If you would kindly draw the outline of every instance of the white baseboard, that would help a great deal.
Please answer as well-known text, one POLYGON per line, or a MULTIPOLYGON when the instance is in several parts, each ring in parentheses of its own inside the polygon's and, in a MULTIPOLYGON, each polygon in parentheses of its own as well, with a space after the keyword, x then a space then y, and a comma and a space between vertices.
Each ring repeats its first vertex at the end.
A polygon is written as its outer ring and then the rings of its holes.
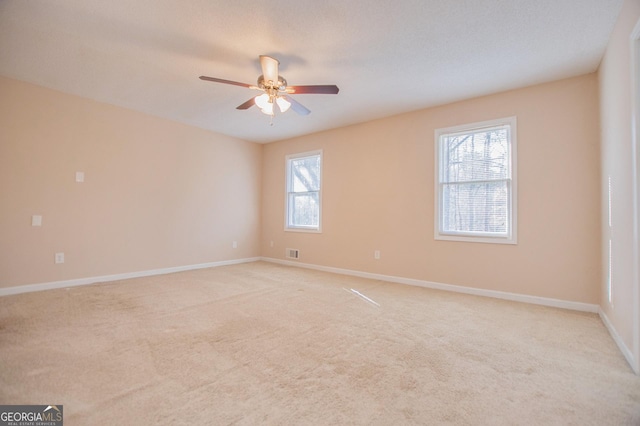
POLYGON ((599 309, 598 313, 602 321, 618 347, 632 369, 636 374, 640 374, 640 370, 638 368, 638 364, 634 358, 632 351, 628 348, 607 316, 603 310, 599 309))
POLYGON ((216 267, 257 261, 262 258, 257 257, 252 258, 248 258, 189 265, 134 272, 76 279, 35 284, 3 288, 0 288, 0 297, 17 294, 70 287, 86 285, 97 283, 149 276, 166 274, 191 270, 216 267))
POLYGON ((252 262, 262 260, 268 262, 352 276, 441 290, 514 301, 586 312, 599 313, 600 311, 597 305, 505 292, 454 285, 401 277, 391 276, 366 272, 284 260, 266 257, 247 258, 166 268, 151 270, 76 279, 11 287, 0 288, 0 297, 9 295, 85 285, 96 283, 172 273, 191 270, 229 265, 252 262))
POLYGON ((468 287, 400 277, 377 274, 365 272, 298 262, 266 257, 262 257, 261 260, 268 262, 341 274, 383 281, 448 291, 520 302, 586 312, 599 313, 599 305, 534 296, 491 290, 468 287))

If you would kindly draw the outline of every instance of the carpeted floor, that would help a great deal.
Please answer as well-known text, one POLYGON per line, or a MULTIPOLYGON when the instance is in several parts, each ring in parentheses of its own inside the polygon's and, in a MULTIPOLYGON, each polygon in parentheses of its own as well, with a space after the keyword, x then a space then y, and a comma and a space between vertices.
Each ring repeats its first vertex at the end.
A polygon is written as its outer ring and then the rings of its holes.
POLYGON ((258 424, 323 425, 345 424, 510 425, 611 425, 640 424, 640 377, 633 374, 597 315, 444 292, 259 262, 0 298, 0 404, 63 404, 66 425, 229 424, 254 425, 258 424))

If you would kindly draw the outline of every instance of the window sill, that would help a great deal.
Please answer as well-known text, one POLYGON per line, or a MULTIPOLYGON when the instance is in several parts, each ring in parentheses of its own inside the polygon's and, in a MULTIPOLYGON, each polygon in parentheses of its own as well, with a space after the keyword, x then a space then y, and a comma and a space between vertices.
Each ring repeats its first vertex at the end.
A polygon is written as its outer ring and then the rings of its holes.
POLYGON ((321 229, 317 228, 297 228, 285 227, 283 231, 290 232, 309 233, 313 233, 318 234, 322 233, 321 229))
POLYGON ((514 237, 509 238, 507 237, 489 237, 466 235, 458 235, 440 234, 436 234, 434 238, 436 240, 447 241, 466 242, 477 243, 498 244, 502 244, 517 245, 517 239, 514 237))

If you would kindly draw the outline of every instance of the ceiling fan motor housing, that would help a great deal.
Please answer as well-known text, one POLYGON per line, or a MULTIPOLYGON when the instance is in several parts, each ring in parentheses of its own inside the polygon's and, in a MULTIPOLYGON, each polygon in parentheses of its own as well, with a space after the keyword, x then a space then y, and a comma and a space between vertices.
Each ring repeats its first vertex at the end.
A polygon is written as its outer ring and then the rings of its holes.
POLYGON ((263 90, 274 89, 281 91, 285 90, 287 86, 287 81, 282 76, 278 76, 278 81, 274 83, 270 81, 265 82, 263 74, 258 79, 258 87, 263 90))

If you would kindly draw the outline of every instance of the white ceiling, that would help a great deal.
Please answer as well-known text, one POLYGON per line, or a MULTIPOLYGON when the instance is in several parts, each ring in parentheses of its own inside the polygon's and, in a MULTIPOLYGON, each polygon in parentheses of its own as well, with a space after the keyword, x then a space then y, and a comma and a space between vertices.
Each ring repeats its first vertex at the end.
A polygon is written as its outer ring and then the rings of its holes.
POLYGON ((95 100, 156 115, 250 141, 269 142, 487 94, 596 71, 623 0, 274 0, 266 1, 234 0, 0 0, 0 74, 95 100), (273 127, 257 108, 241 111, 234 108, 257 93, 249 89, 198 80, 200 74, 254 84, 261 73, 258 56, 263 53, 280 59, 280 73, 290 85, 335 84, 341 89, 338 95, 293 95, 313 113, 302 117, 291 111, 275 117, 273 127))

